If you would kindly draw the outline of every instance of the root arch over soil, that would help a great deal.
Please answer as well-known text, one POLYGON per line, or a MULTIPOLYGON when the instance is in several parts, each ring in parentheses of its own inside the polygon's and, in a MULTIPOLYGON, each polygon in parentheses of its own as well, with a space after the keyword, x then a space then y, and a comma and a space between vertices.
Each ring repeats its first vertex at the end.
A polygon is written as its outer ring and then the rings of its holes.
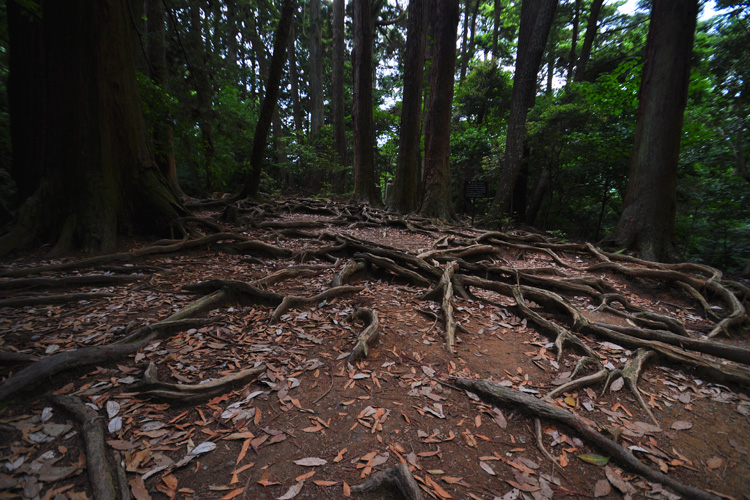
MULTIPOLYGON (((65 393, 70 371, 104 364, 139 375, 140 382, 124 388, 113 381, 96 406, 118 399, 169 401, 195 408, 204 427, 208 412, 255 423, 250 431, 232 428, 244 443, 237 468, 250 446, 259 458, 266 441, 281 442, 280 434, 271 434, 260 409, 238 413, 250 399, 249 384, 272 387, 283 412, 297 409, 314 423, 303 432, 325 431, 329 426, 318 407, 329 399, 337 377, 345 377, 344 391, 356 388, 365 378, 373 384, 363 398, 373 398, 397 377, 390 370, 408 366, 408 381, 426 375, 408 394, 430 397, 432 406, 418 407, 420 418, 447 418, 441 403, 453 387, 469 390, 499 408, 498 401, 511 402, 543 420, 559 421, 625 469, 691 498, 719 498, 664 473, 665 459, 659 457, 657 472, 598 430, 611 426, 578 417, 580 395, 594 385, 607 395, 613 386, 625 384, 657 433, 668 428, 652 392, 646 394, 637 386, 644 371, 661 364, 729 385, 745 395, 750 384, 750 352, 747 327, 750 290, 744 282, 726 279, 718 270, 695 264, 659 264, 601 251, 592 245, 560 242, 541 234, 485 232, 468 227, 439 225, 425 218, 396 216, 365 205, 344 205, 317 200, 295 200, 277 203, 233 205, 201 204, 202 219, 187 218, 184 223, 217 232, 181 242, 167 241, 117 254, 45 264, 31 261, 9 263, 0 270, 0 305, 15 316, 5 323, 2 357, 19 369, 6 372, 0 387, 0 399, 6 406, 5 421, 15 422, 21 407, 35 399, 30 389, 43 385, 65 393), (505 366, 502 358, 492 360, 490 373, 471 364, 472 349, 482 357, 482 344, 472 340, 488 333, 475 325, 489 323, 493 332, 533 337, 532 346, 543 346, 531 364, 547 374, 575 365, 566 375, 532 386, 520 366, 505 366), (54 346, 8 326, 46 304, 48 315, 76 315, 79 309, 117 311, 127 302, 122 325, 96 330, 85 340, 60 336, 53 326, 45 325, 48 335, 57 335, 54 346), (394 331, 434 344, 433 332, 444 341, 437 370, 423 363, 424 353, 396 350, 394 331), (201 383, 188 383, 178 371, 191 364, 190 355, 208 342, 219 353, 231 352, 234 360, 212 367, 199 357, 201 383), (310 402, 289 395, 304 374, 328 370, 328 390, 310 402), (289 334, 314 349, 334 343, 336 353, 325 353, 326 361, 279 340, 289 334), (411 331, 400 322, 421 310, 435 317, 432 326, 411 331), (377 376, 369 359, 384 356, 390 379, 377 376), (116 272, 147 270, 150 274, 112 275, 101 272, 113 263, 127 263, 116 272), (158 381, 156 365, 163 365, 179 383, 158 381), (247 394, 246 402, 222 410, 220 405, 234 395, 247 394), (618 353, 618 369, 602 351, 602 345, 618 353), (53 292, 60 288, 90 290, 62 295, 53 292), (243 362, 239 341, 251 354, 243 362), (227 210, 236 226, 225 226, 227 210), (321 339, 308 332, 331 332, 321 339)), ((443 499, 446 487, 455 497, 467 495, 468 483, 457 477, 438 485, 439 474, 421 465, 418 456, 393 442, 388 455, 364 455, 356 470, 381 470, 353 494, 391 482, 408 498, 421 498, 422 492, 443 499), (391 453, 398 459, 396 467, 379 467, 387 461, 391 453)), ((391 412, 400 411, 404 421, 414 426, 403 402, 388 409, 370 404, 354 421, 377 433, 391 412)), ((130 487, 165 491, 137 464, 126 471, 137 478, 130 487)), ((56 402, 75 412, 80 423, 98 418, 65 397, 56 402)), ((529 480, 535 491, 565 491, 553 478, 529 480)), ((483 485, 473 495, 486 494, 495 473, 484 456, 483 485)), ((135 447, 136 428, 113 431, 135 447)), ((478 446, 474 435, 467 427, 460 437, 470 450, 478 446)), ((480 428, 483 412, 502 422, 491 407, 482 407, 475 425, 480 428)), ((416 441, 446 445, 454 438, 437 439, 436 434, 416 441)), ((562 461, 545 450, 542 456, 559 469, 562 461)), ((228 435, 205 426, 205 435, 224 437, 228 435)), ((90 386, 78 389, 79 398, 92 395, 90 386)), ((178 475, 173 464, 159 470, 178 475)), ((294 488, 302 488, 307 478, 297 479, 294 488)), ((271 482, 263 475, 258 483, 265 487, 271 482)), ((507 483, 523 486, 517 476, 507 483)), ((615 418, 616 428, 628 427, 615 418)))

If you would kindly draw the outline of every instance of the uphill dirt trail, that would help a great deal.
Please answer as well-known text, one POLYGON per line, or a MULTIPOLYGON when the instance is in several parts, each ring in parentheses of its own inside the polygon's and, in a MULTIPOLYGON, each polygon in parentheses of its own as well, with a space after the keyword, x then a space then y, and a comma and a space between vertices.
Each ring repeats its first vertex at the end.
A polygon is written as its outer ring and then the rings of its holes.
POLYGON ((251 499, 332 498, 534 499, 571 498, 750 498, 750 356, 748 283, 725 278, 718 270, 694 264, 657 264, 522 230, 489 232, 412 217, 403 218, 368 207, 317 200, 292 200, 275 203, 227 205, 220 201, 197 203, 190 208, 200 216, 183 220, 191 239, 136 243, 114 255, 47 260, 41 255, 2 261, 0 280, 0 497, 54 500, 121 498, 251 499))

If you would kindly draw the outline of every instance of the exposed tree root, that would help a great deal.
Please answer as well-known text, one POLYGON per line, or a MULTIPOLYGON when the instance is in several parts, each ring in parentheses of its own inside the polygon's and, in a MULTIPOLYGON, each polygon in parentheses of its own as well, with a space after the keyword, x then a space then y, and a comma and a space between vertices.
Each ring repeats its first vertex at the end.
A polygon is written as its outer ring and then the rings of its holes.
POLYGON ((84 300, 93 300, 102 298, 115 297, 117 294, 104 292, 98 292, 94 293, 80 293, 56 295, 26 296, 4 299, 0 300, 0 308, 5 307, 20 307, 36 305, 40 305, 63 304, 71 302, 76 302, 84 300))
POLYGON ((206 400, 242 387, 259 377, 266 369, 266 365, 261 365, 226 376, 219 379, 193 385, 185 384, 174 384, 159 382, 157 366, 152 361, 144 373, 143 382, 134 388, 138 392, 148 396, 187 404, 206 400))
POLYGON ((356 361, 368 357, 369 345, 375 342, 379 335, 379 320, 377 312, 373 310, 363 308, 355 311, 352 317, 352 321, 363 321, 366 325, 362 332, 358 335, 357 340, 347 360, 352 366, 356 361))
POLYGON ((426 287, 430 285, 430 281, 419 274, 411 270, 397 264, 391 259, 383 257, 379 257, 370 253, 364 252, 358 252, 353 255, 355 259, 362 259, 376 266, 390 271, 397 275, 405 278, 417 286, 426 287))
POLYGON ((84 276, 73 276, 57 278, 28 278, 0 281, 0 290, 23 289, 80 287, 85 286, 114 286, 139 281, 146 280, 151 276, 137 275, 124 276, 104 275, 88 275, 84 276))
POLYGON ((286 296, 274 311, 271 317, 271 322, 275 322, 279 320, 284 313, 291 309, 324 301, 341 295, 360 292, 365 289, 363 286, 339 286, 324 291, 314 296, 310 297, 286 296))
POLYGON ((94 500, 126 500, 130 498, 128 486, 120 483, 120 479, 124 477, 124 471, 118 471, 121 467, 118 453, 112 450, 113 454, 107 453, 107 448, 105 444, 105 432, 102 418, 91 408, 87 406, 76 397, 68 395, 60 395, 51 397, 52 402, 68 411, 80 425, 85 447, 87 473, 94 500))
POLYGON ((446 346, 449 352, 454 353, 456 324, 453 313, 453 286, 452 279, 455 272, 458 268, 457 262, 452 262, 447 265, 438 285, 422 297, 425 300, 435 300, 439 296, 441 299, 441 307, 445 324, 445 328, 444 337, 446 342, 446 346))
POLYGON ((385 471, 381 471, 374 474, 363 484, 352 486, 351 491, 357 493, 361 493, 373 491, 382 488, 392 488, 400 492, 400 493, 405 500, 421 500, 424 498, 418 484, 411 473, 407 464, 402 462, 398 465, 391 468, 385 471))
POLYGON ((643 369, 643 365, 651 358, 655 356, 656 352, 644 349, 638 349, 635 353, 634 357, 629 359, 624 368, 614 370, 608 374, 603 393, 610 387, 612 382, 621 377, 624 379, 628 387, 635 396, 641 406, 655 424, 660 427, 659 423, 644 400, 637 386, 637 381, 643 369))
POLYGON ((350 260, 334 278, 331 283, 331 287, 336 287, 349 284, 353 276, 366 270, 367 266, 363 260, 350 260))
POLYGON ((165 246, 150 246, 127 252, 97 256, 79 260, 56 264, 27 268, 7 269, 0 272, 0 276, 6 277, 25 276, 38 274, 46 272, 54 272, 91 267, 116 262, 128 262, 140 258, 153 255, 172 253, 208 245, 223 240, 247 240, 247 237, 237 233, 219 233, 192 240, 185 240, 165 246))
POLYGON ((321 270, 330 269, 332 266, 320 265, 300 265, 279 270, 265 277, 252 282, 253 285, 259 287, 266 287, 268 286, 290 278, 314 274, 321 270))
POLYGON ((717 500, 721 498, 716 495, 682 483, 660 472, 654 470, 644 464, 622 446, 611 440, 587 424, 584 420, 572 413, 511 388, 502 387, 486 381, 463 378, 457 378, 454 382, 457 386, 474 393, 490 404, 511 404, 519 406, 536 416, 551 419, 571 427, 580 433, 581 437, 617 461, 621 466, 646 478, 663 484, 678 493, 688 498, 700 500, 717 500))

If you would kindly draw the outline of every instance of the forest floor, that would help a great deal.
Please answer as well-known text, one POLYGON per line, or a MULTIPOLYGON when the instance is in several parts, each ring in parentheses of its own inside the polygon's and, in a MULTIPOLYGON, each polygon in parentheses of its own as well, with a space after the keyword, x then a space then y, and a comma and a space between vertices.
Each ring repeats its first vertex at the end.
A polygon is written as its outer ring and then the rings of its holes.
POLYGON ((376 482, 388 471, 402 497, 443 499, 660 498, 750 498, 750 342, 747 282, 727 280, 708 268, 692 265, 661 266, 518 230, 492 233, 415 218, 403 219, 371 209, 311 199, 235 208, 209 203, 192 207, 203 220, 186 220, 196 237, 186 241, 136 242, 107 258, 76 256, 46 261, 41 252, 0 263, 0 498, 98 499, 109 494, 96 475, 123 478, 132 499, 396 498, 376 482), (470 385, 482 379, 493 386, 470 385), (92 472, 99 461, 105 471, 92 472))

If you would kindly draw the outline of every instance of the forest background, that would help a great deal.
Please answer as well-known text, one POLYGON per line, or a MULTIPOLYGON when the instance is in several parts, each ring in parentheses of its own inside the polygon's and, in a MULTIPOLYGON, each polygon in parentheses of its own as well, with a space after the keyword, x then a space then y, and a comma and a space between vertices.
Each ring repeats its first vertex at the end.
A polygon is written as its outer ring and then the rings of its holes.
MULTIPOLYGON (((623 1, 573 0, 559 2, 538 73, 535 103, 528 115, 524 168, 516 192, 522 201, 512 218, 563 237, 598 241, 615 228, 622 210, 638 112, 638 94, 649 26, 647 3, 642 2, 634 12, 623 12, 623 1)), ((154 155, 175 163, 180 189, 188 196, 199 198, 239 190, 247 171, 282 4, 261 0, 233 2, 181 0, 165 2, 131 2, 131 20, 135 24, 139 95, 151 137, 167 126, 170 141, 151 145, 154 155), (163 52, 163 63, 152 54, 163 52)), ((746 273, 750 262, 750 176, 747 172, 750 51, 750 16, 747 3, 723 0, 703 6, 695 36, 680 155, 675 233, 677 248, 685 259, 746 273)), ((297 195, 348 198, 353 191, 353 130, 352 3, 310 1, 297 4, 269 142, 263 161, 261 190, 272 195, 297 195), (335 9, 344 9, 343 33, 337 33, 335 9), (343 84, 343 93, 332 90, 343 84), (343 72, 333 70, 343 63, 343 72)), ((463 192, 467 180, 483 180, 494 194, 502 171, 519 31, 521 2, 465 0, 460 3, 450 146, 451 187, 456 213, 487 213, 491 200, 482 198, 470 206, 463 192)), ((407 2, 375 1, 372 8, 374 32, 373 124, 375 177, 382 198, 396 171, 407 46, 407 2)), ((9 42, 6 5, 0 9, 0 196, 11 210, 31 194, 11 165, 10 103, 8 98, 9 42)), ((425 71, 423 121, 430 91, 429 71, 425 71)), ((428 49, 425 70, 432 62, 428 49)))

